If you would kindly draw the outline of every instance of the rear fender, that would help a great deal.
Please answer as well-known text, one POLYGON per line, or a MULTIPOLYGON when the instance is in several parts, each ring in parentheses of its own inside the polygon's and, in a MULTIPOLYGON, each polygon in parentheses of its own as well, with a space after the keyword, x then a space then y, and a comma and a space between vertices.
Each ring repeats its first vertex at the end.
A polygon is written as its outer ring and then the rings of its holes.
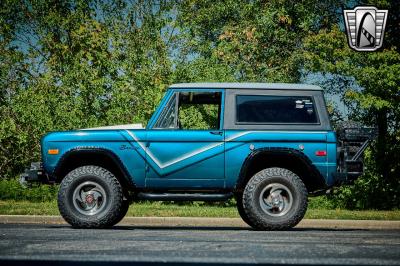
POLYGON ((251 177, 258 172, 266 168, 277 167, 285 168, 292 171, 300 177, 306 186, 309 193, 325 189, 327 189, 326 181, 319 171, 312 163, 310 159, 303 153, 297 150, 289 148, 260 148, 250 153, 245 160, 242 166, 237 183, 235 188, 238 192, 242 191, 251 177))

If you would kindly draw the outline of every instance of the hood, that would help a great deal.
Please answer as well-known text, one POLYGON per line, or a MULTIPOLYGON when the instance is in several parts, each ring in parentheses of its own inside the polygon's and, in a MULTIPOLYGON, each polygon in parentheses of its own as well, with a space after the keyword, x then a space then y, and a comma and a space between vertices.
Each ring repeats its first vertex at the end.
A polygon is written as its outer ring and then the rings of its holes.
POLYGON ((104 126, 102 127, 89 128, 81 129, 82 130, 115 130, 132 129, 144 129, 143 125, 141 124, 127 124, 125 125, 104 126))

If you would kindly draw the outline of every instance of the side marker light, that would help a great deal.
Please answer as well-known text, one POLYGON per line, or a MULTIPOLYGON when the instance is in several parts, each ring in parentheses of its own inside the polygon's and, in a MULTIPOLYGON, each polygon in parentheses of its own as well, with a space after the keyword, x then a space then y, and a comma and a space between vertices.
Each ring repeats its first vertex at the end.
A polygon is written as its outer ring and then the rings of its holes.
POLYGON ((319 150, 315 152, 315 155, 318 156, 326 156, 327 154, 328 153, 324 150, 319 150))
POLYGON ((49 155, 55 155, 59 154, 59 150, 57 149, 49 149, 48 152, 49 155))

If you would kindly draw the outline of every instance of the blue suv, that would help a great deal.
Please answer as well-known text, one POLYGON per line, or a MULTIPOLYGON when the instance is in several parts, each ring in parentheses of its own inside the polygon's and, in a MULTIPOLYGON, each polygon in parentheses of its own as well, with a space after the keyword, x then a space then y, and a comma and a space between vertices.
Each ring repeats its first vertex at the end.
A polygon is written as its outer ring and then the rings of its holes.
POLYGON ((172 201, 224 201, 232 197, 236 199, 238 212, 246 223, 259 230, 279 230, 293 227, 303 218, 307 208, 307 196, 323 192, 335 185, 354 179, 363 173, 362 154, 371 139, 367 136, 363 137, 359 127, 344 127, 340 132, 342 137, 338 140, 331 126, 325 103, 322 89, 317 86, 298 84, 237 83, 189 83, 170 86, 159 106, 145 128, 138 124, 114 126, 49 133, 41 141, 42 162, 32 163, 31 168, 21 175, 21 182, 39 182, 51 184, 60 184, 58 199, 59 210, 64 219, 75 228, 100 228, 112 226, 120 221, 126 213, 131 202, 137 200, 172 201))

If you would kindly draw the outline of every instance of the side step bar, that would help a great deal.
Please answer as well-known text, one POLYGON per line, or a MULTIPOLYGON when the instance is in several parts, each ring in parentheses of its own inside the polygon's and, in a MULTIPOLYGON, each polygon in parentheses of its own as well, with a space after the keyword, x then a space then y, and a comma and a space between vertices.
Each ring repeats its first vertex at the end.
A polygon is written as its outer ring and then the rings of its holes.
POLYGON ((136 195, 138 199, 139 199, 155 201, 224 201, 232 197, 233 193, 220 194, 202 193, 150 193, 140 192, 136 195))

